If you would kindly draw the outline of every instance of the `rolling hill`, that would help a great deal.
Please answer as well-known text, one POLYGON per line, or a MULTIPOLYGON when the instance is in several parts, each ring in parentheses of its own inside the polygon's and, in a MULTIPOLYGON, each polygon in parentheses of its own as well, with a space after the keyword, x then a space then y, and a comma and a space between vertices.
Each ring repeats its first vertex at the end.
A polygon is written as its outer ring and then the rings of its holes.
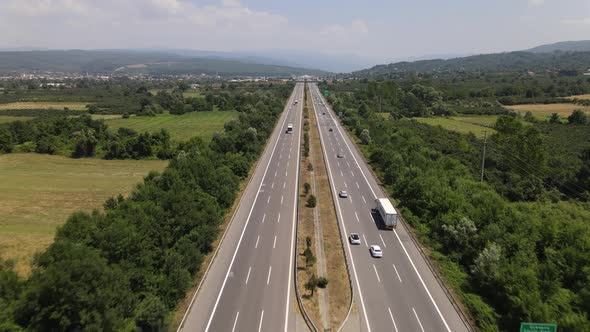
POLYGON ((414 72, 420 73, 435 72, 482 72, 503 71, 508 72, 532 70, 536 71, 549 70, 575 70, 580 72, 586 71, 590 64, 590 52, 569 52, 535 53, 522 51, 514 52, 478 55, 445 60, 441 59, 417 61, 413 62, 401 62, 384 65, 378 65, 368 69, 354 72, 352 74, 357 77, 378 76, 414 72))
POLYGON ((539 46, 526 50, 526 52, 537 53, 567 52, 590 52, 590 40, 583 41, 566 41, 549 44, 539 46))
POLYGON ((0 52, 0 73, 42 71, 77 73, 98 73, 109 74, 114 72, 156 74, 218 74, 222 76, 284 76, 321 73, 322 71, 281 65, 256 63, 249 60, 225 59, 177 54, 169 52, 122 50, 48 50, 44 51, 18 51, 0 52))

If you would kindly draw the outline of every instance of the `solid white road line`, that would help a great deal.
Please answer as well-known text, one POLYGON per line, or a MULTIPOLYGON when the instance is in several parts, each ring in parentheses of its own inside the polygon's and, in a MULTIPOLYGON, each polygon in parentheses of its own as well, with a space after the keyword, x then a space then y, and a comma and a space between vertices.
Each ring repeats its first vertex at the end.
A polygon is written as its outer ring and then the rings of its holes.
POLYGON ((264 223, 266 215, 265 213, 263 216, 262 223, 264 223))
POLYGON ((268 274, 267 279, 267 285, 269 284, 272 270, 272 265, 271 267, 270 265, 268 274))
POLYGON ((380 283, 381 283, 379 275, 376 268, 374 264, 373 263, 374 270, 377 278, 379 282, 380 283))
POLYGON ((360 221, 357 213, 355 210, 355 215, 357 222, 361 223, 360 222, 360 221))
POLYGON ((261 315, 260 319, 258 332, 260 332, 262 327, 263 318, 264 314, 264 310, 261 311, 261 315))
POLYGON ((393 316, 390 308, 388 308, 389 313, 396 332, 398 332, 398 330, 393 316))
POLYGON ((426 332, 425 331, 420 320, 414 307, 412 307, 412 309, 418 322, 422 332, 426 332))
POLYGON ((255 248, 257 248, 259 241, 260 236, 258 236, 256 241, 255 248))
POLYGON ((245 284, 249 283, 248 282, 251 271, 251 267, 250 265, 248 272, 247 277, 245 281, 245 284))
POLYGON ((232 332, 236 331, 235 330, 239 315, 239 310, 236 315, 236 317, 233 325, 232 332))
POLYGON ((276 246, 276 241, 277 237, 275 234, 273 244, 273 250, 276 246))
POLYGON ((380 237, 382 242, 384 246, 385 249, 387 246, 381 234, 379 234, 379 238, 380 237))
POLYGON ((393 267, 400 282, 401 283, 402 281, 397 269, 394 263, 393 266, 393 267))
POLYGON ((365 237, 364 233, 362 234, 363 236, 364 242, 366 246, 367 247, 368 247, 368 243, 365 237))

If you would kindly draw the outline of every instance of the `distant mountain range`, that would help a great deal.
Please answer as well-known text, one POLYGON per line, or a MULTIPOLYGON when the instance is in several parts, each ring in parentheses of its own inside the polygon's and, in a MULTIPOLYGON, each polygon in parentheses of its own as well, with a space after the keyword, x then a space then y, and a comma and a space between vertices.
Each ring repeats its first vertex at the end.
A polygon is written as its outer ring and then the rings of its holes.
POLYGON ((238 55, 224 57, 206 52, 171 50, 160 51, 146 50, 44 50, 40 51, 10 51, 0 52, 0 73, 17 72, 43 71, 79 73, 98 73, 109 74, 115 72, 142 73, 147 74, 218 74, 222 76, 284 76, 308 74, 315 75, 324 73, 318 70, 277 64, 269 64, 267 59, 252 57, 242 57, 238 55))
POLYGON ((410 72, 424 73, 429 72, 455 72, 464 71, 469 72, 484 71, 522 71, 531 70, 535 71, 548 70, 567 70, 586 71, 590 66, 590 41, 582 41, 574 42, 570 41, 539 46, 525 51, 521 51, 478 55, 448 59, 438 59, 409 62, 398 62, 385 65, 379 65, 352 73, 352 75, 361 77, 390 75, 399 73, 410 72))

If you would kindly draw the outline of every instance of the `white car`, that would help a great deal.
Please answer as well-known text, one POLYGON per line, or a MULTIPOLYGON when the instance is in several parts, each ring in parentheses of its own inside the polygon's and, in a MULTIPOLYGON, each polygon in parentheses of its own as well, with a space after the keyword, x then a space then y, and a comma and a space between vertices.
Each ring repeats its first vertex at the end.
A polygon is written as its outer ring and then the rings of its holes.
POLYGON ((361 243, 361 241, 359 235, 356 233, 351 233, 349 237, 350 243, 352 244, 356 244, 360 245, 361 243))
POLYGON ((337 158, 343 158, 344 156, 344 155, 342 152, 337 154, 337 158))
POLYGON ((342 189, 339 193, 339 197, 343 198, 347 198, 348 196, 348 195, 347 191, 343 190, 342 189))
POLYGON ((375 245, 371 245, 370 248, 370 252, 372 257, 379 258, 383 256, 383 253, 380 247, 381 246, 375 245))

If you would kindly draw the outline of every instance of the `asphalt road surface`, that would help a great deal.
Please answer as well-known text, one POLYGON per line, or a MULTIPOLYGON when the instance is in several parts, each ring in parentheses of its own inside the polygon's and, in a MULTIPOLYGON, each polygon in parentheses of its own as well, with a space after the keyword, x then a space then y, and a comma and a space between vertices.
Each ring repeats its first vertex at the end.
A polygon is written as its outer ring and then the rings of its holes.
POLYGON ((398 225, 394 231, 383 229, 379 215, 370 213, 377 197, 385 197, 369 169, 329 107, 315 84, 311 84, 310 88, 316 114, 329 174, 334 193, 344 189, 348 192, 348 198, 341 198, 334 194, 339 221, 347 234, 354 232, 360 234, 361 245, 351 245, 346 238, 345 252, 353 271, 352 278, 361 321, 361 330, 367 331, 469 331, 463 322, 403 226, 398 225), (370 245, 379 245, 383 251, 383 258, 371 258, 369 251, 370 245), (338 153, 344 155, 340 159, 338 153))
POLYGON ((181 324, 179 331, 295 331, 293 275, 298 174, 302 124, 303 84, 298 82, 261 157, 255 172, 242 197, 239 205, 208 272, 181 324), (293 124, 293 134, 286 133, 288 124, 293 124))

